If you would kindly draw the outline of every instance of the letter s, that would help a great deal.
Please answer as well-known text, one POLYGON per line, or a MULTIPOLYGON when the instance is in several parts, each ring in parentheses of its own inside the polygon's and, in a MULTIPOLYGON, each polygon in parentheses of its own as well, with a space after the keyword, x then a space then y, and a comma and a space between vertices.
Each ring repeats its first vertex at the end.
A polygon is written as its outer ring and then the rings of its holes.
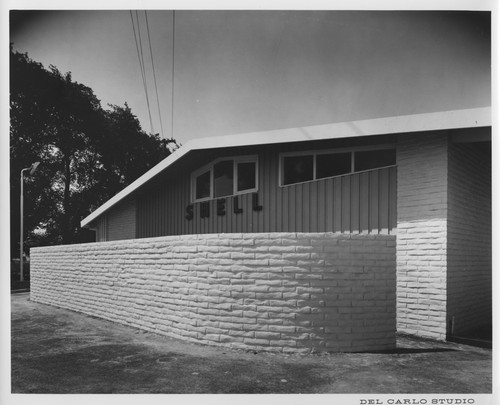
POLYGON ((193 207, 194 208, 192 204, 189 204, 186 208, 186 214, 185 218, 188 220, 192 220, 194 215, 193 211, 193 207))

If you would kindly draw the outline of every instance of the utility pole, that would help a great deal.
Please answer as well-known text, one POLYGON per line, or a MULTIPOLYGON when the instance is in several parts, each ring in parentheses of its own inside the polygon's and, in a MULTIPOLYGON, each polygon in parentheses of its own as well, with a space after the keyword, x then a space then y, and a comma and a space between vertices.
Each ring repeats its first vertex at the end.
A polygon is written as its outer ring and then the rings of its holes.
POLYGON ((20 281, 22 282, 24 281, 23 264, 23 247, 24 243, 23 232, 24 234, 23 227, 23 199, 24 177, 24 172, 30 170, 30 175, 33 175, 37 168, 40 162, 34 162, 29 168, 25 168, 21 170, 20 181, 20 281))

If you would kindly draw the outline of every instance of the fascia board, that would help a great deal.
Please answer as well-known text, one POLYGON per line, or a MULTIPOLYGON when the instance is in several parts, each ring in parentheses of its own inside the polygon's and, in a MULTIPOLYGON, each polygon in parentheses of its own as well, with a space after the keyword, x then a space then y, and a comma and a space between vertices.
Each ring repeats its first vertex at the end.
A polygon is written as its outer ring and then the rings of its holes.
POLYGON ((147 172, 122 190, 109 200, 81 221, 81 227, 85 227, 110 208, 126 197, 134 191, 146 183, 164 170, 190 151, 189 142, 186 145, 178 149, 147 172))

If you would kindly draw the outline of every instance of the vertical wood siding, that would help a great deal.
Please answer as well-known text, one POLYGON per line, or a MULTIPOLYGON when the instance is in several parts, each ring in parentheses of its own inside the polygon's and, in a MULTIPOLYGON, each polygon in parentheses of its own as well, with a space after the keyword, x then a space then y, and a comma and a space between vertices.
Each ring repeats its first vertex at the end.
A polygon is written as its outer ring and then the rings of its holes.
POLYGON ((99 219, 96 225, 96 241, 99 242, 107 241, 108 239, 107 226, 108 221, 107 218, 107 214, 103 214, 99 219))
MULTIPOLYGON (((110 211, 107 216, 106 240, 111 241, 115 240, 132 239, 136 237, 136 203, 134 199, 128 199, 118 206, 117 209, 110 211)), ((160 227, 155 228, 155 232, 160 232, 160 227)), ((158 215, 157 211, 154 215, 158 215)))
POLYGON ((333 232, 389 234, 396 228, 396 167, 391 167, 282 187, 278 183, 278 152, 270 150, 259 153, 259 181, 258 202, 263 208, 259 211, 253 211, 252 193, 238 196, 238 207, 244 209, 242 213, 236 215, 233 211, 235 201, 233 197, 224 197, 225 215, 217 216, 217 200, 208 201, 210 217, 200 218, 201 203, 193 203, 193 216, 191 220, 186 219, 186 208, 190 203, 190 173, 179 176, 174 180, 167 181, 145 191, 137 197, 137 238, 171 235, 210 233, 263 232, 333 232))

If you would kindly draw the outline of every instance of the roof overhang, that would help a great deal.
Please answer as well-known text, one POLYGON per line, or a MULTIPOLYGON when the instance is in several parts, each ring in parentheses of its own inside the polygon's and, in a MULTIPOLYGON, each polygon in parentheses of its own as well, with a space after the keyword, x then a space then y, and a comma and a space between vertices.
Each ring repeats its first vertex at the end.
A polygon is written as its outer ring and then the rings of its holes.
POLYGON ((86 227, 101 215, 172 165, 191 151, 223 148, 228 147, 263 145, 331 139, 350 138, 377 135, 441 130, 465 128, 475 128, 492 126, 491 107, 478 108, 418 114, 328 124, 267 131, 215 137, 194 139, 189 141, 113 197, 80 222, 81 226, 86 227))

